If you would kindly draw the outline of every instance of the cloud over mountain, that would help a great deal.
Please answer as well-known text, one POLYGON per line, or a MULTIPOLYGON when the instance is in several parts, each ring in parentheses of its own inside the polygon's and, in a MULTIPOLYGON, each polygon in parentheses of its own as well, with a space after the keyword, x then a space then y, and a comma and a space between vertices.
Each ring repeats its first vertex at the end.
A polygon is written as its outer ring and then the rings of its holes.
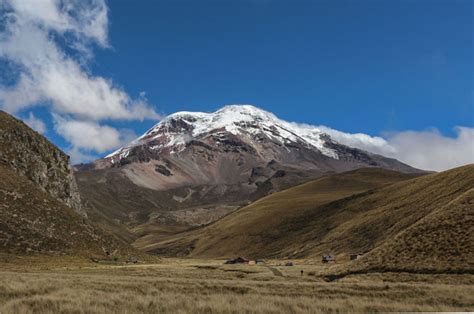
POLYGON ((24 121, 26 124, 39 133, 42 134, 46 132, 47 128, 43 120, 42 120, 38 118, 31 112, 30 111, 28 116, 24 121))
MULTIPOLYGON (((132 98, 109 79, 91 74, 87 66, 93 56, 93 47, 108 48, 108 9, 104 0, 77 1, 45 0, 41 1, 5 0, 0 3, 1 24, 0 43, 0 57, 11 69, 15 76, 11 84, 0 85, 0 108, 12 113, 17 113, 35 106, 48 106, 52 113, 73 119, 79 119, 90 124, 94 121, 109 120, 130 120, 159 119, 160 117, 144 97, 132 98)), ((100 152, 95 146, 89 147, 77 141, 77 137, 65 137, 74 147, 90 149, 100 152)), ((101 126, 113 133, 111 126, 101 126)))
POLYGON ((136 135, 132 130, 126 129, 117 130, 117 129, 109 126, 103 125, 90 121, 84 121, 69 119, 65 119, 55 115, 54 119, 56 132, 61 135, 72 144, 74 148, 78 149, 79 148, 96 151, 102 153, 135 139, 136 135))
POLYGON ((397 159, 418 168, 429 170, 440 171, 449 169, 467 164, 474 163, 474 128, 464 127, 459 126, 455 128, 456 136, 452 137, 445 136, 435 129, 423 131, 405 131, 388 133, 385 138, 379 137, 375 137, 365 134, 354 134, 342 132, 323 126, 318 126, 321 130, 331 135, 335 140, 347 145, 397 159))

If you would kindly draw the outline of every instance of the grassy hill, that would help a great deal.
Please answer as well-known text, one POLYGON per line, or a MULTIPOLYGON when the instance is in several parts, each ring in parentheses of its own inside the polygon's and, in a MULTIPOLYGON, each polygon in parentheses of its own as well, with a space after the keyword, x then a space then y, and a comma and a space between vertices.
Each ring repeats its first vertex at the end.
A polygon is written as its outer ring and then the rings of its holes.
POLYGON ((474 229, 474 189, 472 184, 470 189, 456 197, 445 205, 438 208, 392 238, 387 240, 350 268, 354 270, 395 271, 430 273, 444 272, 453 273, 474 273, 474 243, 473 239, 474 229))
POLYGON ((405 176, 380 170, 361 170, 323 178, 267 197, 239 210, 209 226, 160 241, 154 245, 145 245, 153 239, 142 239, 136 242, 137 246, 153 251, 202 257, 225 257, 237 255, 245 255, 251 257, 298 257, 319 259, 321 253, 334 252, 340 262, 349 261, 348 255, 352 253, 366 253, 361 259, 348 264, 353 271, 386 270, 453 272, 473 271, 474 251, 472 237, 473 222, 474 164, 443 172, 405 180, 405 176))
MULTIPOLYGON (((159 253, 196 256, 201 257, 223 257, 235 255, 243 255, 265 257, 308 255, 300 252, 301 246, 314 241, 307 239, 300 233, 310 222, 305 218, 316 215, 314 210, 324 205, 343 198, 388 184, 412 178, 413 176, 392 171, 370 168, 372 169, 361 169, 340 174, 332 175, 276 193, 261 199, 241 209, 206 227, 170 237, 162 237, 155 235, 148 235, 137 240, 135 246, 144 250, 159 253)), ((321 226, 322 230, 327 227, 321 226)))

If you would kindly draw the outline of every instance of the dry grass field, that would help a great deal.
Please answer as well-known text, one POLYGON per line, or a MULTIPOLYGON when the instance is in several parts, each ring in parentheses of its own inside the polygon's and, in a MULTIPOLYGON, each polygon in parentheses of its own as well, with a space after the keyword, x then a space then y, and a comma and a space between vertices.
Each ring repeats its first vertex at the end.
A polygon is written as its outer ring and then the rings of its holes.
MULTIPOLYGON (((474 311, 474 275, 418 275, 386 273, 351 276, 332 282, 326 282, 321 274, 328 271, 327 266, 306 264, 302 261, 296 261, 293 267, 278 266, 282 261, 268 261, 266 265, 251 266, 247 265, 223 265, 222 261, 202 260, 164 259, 159 264, 149 265, 118 266, 72 263, 66 260, 62 263, 49 264, 50 268, 22 267, 18 263, 2 264, 0 268, 0 313, 64 312, 83 313, 102 313, 107 312, 130 313, 140 312, 201 313, 251 313, 255 312, 264 313, 278 312, 285 313, 377 311, 474 311)), ((35 259, 23 261, 33 263, 35 259)))

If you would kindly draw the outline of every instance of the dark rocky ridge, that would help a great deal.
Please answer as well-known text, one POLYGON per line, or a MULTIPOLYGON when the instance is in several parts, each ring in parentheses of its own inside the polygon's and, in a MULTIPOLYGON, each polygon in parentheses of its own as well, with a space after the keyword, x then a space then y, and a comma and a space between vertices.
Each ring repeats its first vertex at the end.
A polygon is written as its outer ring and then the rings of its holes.
POLYGON ((69 161, 69 157, 50 142, 44 137, 30 128, 23 122, 0 110, 0 163, 32 181, 40 188, 54 197, 64 202, 79 213, 84 214, 78 189, 69 161))
POLYGON ((32 130, 28 126, 4 112, 0 112, 0 255, 7 258, 11 255, 69 255, 77 257, 123 257, 132 256, 146 257, 128 244, 113 235, 109 234, 100 228, 84 214, 75 180, 69 164, 69 157, 61 151, 44 137, 32 130))

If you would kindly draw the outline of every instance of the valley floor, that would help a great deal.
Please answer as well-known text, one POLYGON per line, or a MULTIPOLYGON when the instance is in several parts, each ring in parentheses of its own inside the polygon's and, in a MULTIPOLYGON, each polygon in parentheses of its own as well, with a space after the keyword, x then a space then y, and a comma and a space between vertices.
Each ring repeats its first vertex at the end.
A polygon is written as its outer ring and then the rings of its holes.
POLYGON ((348 276, 334 282, 326 282, 320 274, 325 266, 308 264, 301 260, 291 267, 277 266, 284 262, 270 261, 265 265, 223 265, 222 261, 187 260, 181 259, 165 259, 156 264, 125 266, 100 265, 89 263, 37 268, 13 267, 12 264, 0 266, 0 313, 56 312, 93 313, 115 312, 124 313, 140 312, 201 313, 217 312, 221 313, 252 312, 268 313, 273 312, 294 313, 342 311, 346 312, 361 311, 474 311, 474 275, 417 275, 388 273, 348 276))

